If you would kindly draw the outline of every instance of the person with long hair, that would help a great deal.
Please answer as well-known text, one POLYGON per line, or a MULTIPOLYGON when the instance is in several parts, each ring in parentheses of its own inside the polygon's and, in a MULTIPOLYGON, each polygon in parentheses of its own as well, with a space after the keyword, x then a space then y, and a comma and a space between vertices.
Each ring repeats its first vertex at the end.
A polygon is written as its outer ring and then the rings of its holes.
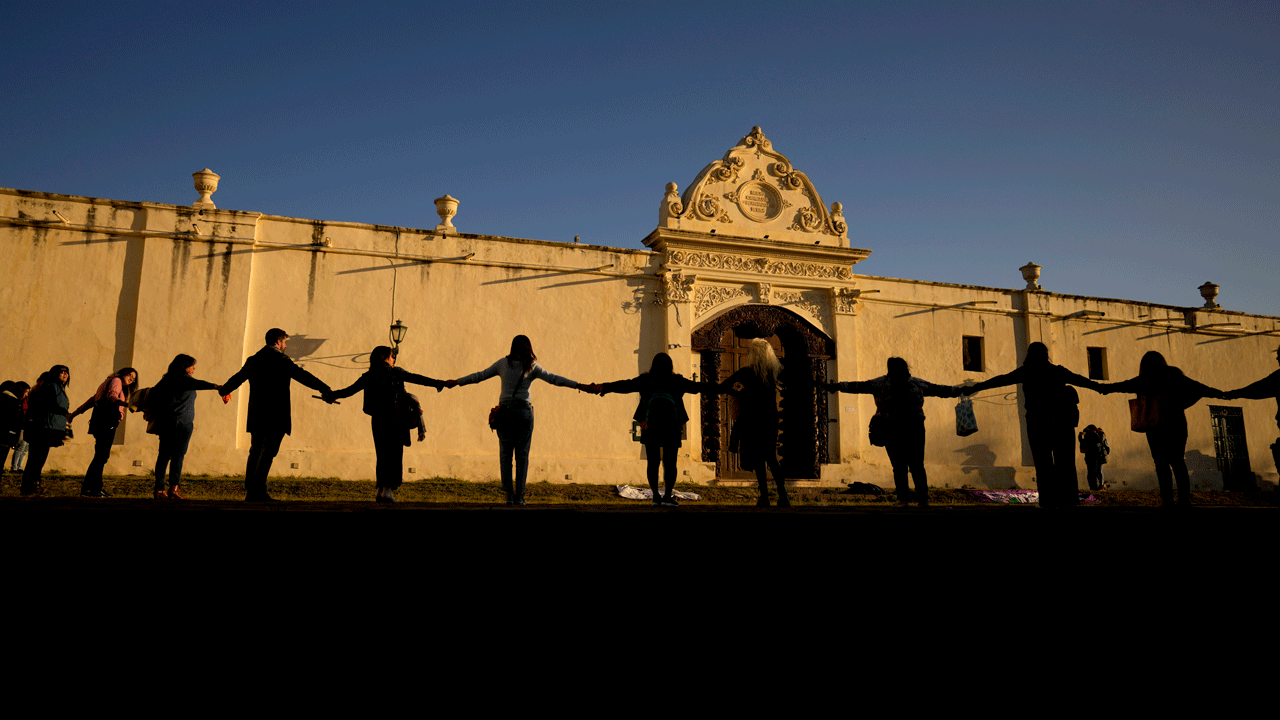
POLYGON ((1163 355, 1156 351, 1149 351, 1141 358, 1138 376, 1125 381, 1101 385, 1101 391, 1107 393, 1120 392, 1135 393, 1147 424, 1146 437, 1155 466, 1163 508, 1174 508, 1173 484, 1177 485, 1177 506, 1190 507, 1190 480, 1185 458, 1188 430, 1185 411, 1204 397, 1222 397, 1223 392, 1188 378, 1179 368, 1169 365, 1163 355))
POLYGON ((147 414, 151 421, 148 431, 159 436, 159 449, 154 471, 154 499, 159 500, 185 500, 180 492, 181 476, 184 461, 194 429, 196 392, 200 390, 214 390, 223 394, 219 385, 192 377, 197 360, 190 355, 179 354, 171 361, 165 374, 151 391, 147 399, 147 414), (168 475, 168 490, 165 485, 166 468, 168 475))
POLYGON ((530 401, 529 388, 535 379, 559 386, 594 392, 599 392, 600 386, 587 385, 550 373, 538 363, 529 338, 523 335, 513 337, 508 355, 498 360, 486 369, 446 382, 446 387, 474 384, 496 376, 502 380, 498 406, 491 412, 491 425, 497 433, 499 440, 501 481, 509 505, 524 505, 530 447, 534 423, 534 410, 530 401), (512 469, 513 457, 515 464, 514 479, 512 469))
POLYGON ((828 383, 824 386, 830 391, 857 394, 872 394, 876 405, 876 417, 871 421, 884 426, 877 431, 883 433, 884 445, 891 463, 899 507, 907 507, 909 494, 908 472, 915 483, 916 500, 920 508, 928 508, 928 492, 927 477, 923 462, 926 437, 923 406, 925 397, 954 397, 960 394, 960 388, 934 384, 912 376, 906 361, 899 357, 890 357, 887 362, 887 374, 871 380, 850 382, 828 383))
MULTIPOLYGON (((1266 377, 1248 385, 1223 394, 1222 398, 1226 400, 1277 398, 1277 412, 1276 417, 1277 427, 1280 428, 1280 370, 1276 370, 1266 377)), ((1280 436, 1271 446, 1274 461, 1278 470, 1280 470, 1280 436)), ((1277 362, 1280 362, 1280 347, 1276 353, 1277 362)))
POLYGON ((740 409, 732 433, 731 446, 737 445, 742 466, 755 471, 759 490, 758 507, 769 507, 770 503, 766 469, 772 473, 776 487, 778 507, 790 507, 784 476, 777 458, 778 413, 777 396, 782 365, 768 341, 758 338, 749 342, 747 364, 719 384, 718 391, 734 394, 739 399, 740 409))
POLYGON ((1102 385, 1050 362, 1047 346, 1039 341, 1029 345, 1022 365, 1010 372, 961 389, 964 394, 972 395, 987 389, 1020 384, 1024 393, 1027 434, 1036 474, 1040 508, 1063 508, 1079 506, 1078 479, 1075 463, 1075 429, 1079 424, 1078 395, 1072 386, 1085 388, 1100 392, 1102 385))
POLYGON ((611 393, 639 393, 640 399, 632 418, 641 427, 641 439, 647 454, 647 479, 652 492, 653 506, 675 507, 679 504, 672 494, 677 478, 677 459, 684 427, 689 418, 684 406, 684 394, 719 393, 718 387, 710 383, 697 383, 674 372, 672 360, 667 353, 658 353, 654 357, 649 371, 633 379, 604 383, 599 395, 611 393), (660 463, 662 470, 664 489, 660 493, 658 480, 660 463))
POLYGON ((66 438, 68 429, 69 402, 66 393, 70 380, 69 368, 64 365, 55 365, 40 376, 29 397, 23 433, 30 448, 21 486, 21 494, 25 496, 43 494, 41 474, 51 448, 61 446, 66 438))
POLYGON ((23 403, 30 387, 24 382, 4 381, 0 386, 0 475, 3 475, 8 452, 17 446, 20 440, 23 416, 23 403))
POLYGON ((105 465, 109 458, 117 428, 124 418, 129 396, 138 385, 138 372, 133 367, 124 367, 109 375, 90 398, 69 415, 69 421, 92 408, 93 412, 89 424, 89 434, 95 438, 95 452, 82 481, 81 496, 99 498, 111 497, 111 493, 104 489, 102 476, 105 465))
POLYGON ((403 482, 403 451, 411 442, 411 428, 418 427, 421 422, 421 411, 413 407, 404 385, 410 383, 442 389, 446 382, 409 372, 395 366, 396 355, 389 346, 377 346, 370 354, 369 369, 350 386, 323 394, 321 398, 332 404, 363 390, 363 412, 370 417, 376 457, 376 502, 394 502, 396 490, 403 482))
POLYGON ((1091 424, 1084 428, 1079 434, 1080 452, 1084 455, 1087 471, 1087 480, 1091 491, 1099 491, 1108 488, 1103 479, 1102 465, 1106 463, 1110 451, 1110 447, 1104 431, 1100 428, 1091 424))

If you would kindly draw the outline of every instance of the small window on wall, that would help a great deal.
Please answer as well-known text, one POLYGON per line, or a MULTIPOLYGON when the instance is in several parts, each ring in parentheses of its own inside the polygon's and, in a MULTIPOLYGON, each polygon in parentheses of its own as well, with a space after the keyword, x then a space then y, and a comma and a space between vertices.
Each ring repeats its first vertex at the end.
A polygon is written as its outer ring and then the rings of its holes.
POLYGON ((963 366, 963 370, 971 372, 983 372, 984 368, 983 351, 983 337, 965 336, 962 338, 963 366))
POLYGON ((1101 347, 1087 347, 1088 363, 1088 378, 1095 380, 1107 380, 1108 376, 1106 358, 1106 349, 1101 347))

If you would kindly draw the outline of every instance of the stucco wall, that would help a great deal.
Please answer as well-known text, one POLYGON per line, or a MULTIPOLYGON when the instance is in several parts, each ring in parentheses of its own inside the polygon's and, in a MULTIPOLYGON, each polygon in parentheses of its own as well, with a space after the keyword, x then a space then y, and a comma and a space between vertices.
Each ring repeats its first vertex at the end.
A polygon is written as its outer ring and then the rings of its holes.
MULTIPOLYGON (((686 279, 687 298, 674 291, 668 267, 681 265, 662 253, 270 216, 0 189, 0 310, 5 318, 0 377, 30 381, 54 363, 72 367, 72 404, 83 402, 112 369, 132 364, 152 386, 175 353, 198 357, 197 377, 222 383, 262 344, 264 331, 277 325, 291 333, 289 355, 336 389, 356 380, 395 319, 410 327, 398 364, 417 373, 444 379, 482 370, 505 353, 514 334, 530 335, 541 362, 551 371, 585 383, 629 378, 646 369, 654 353, 667 350, 686 375, 701 371, 689 339, 697 327, 740 305, 768 301, 794 312, 836 341, 828 377, 846 381, 880 376, 888 356, 906 357, 915 375, 940 384, 979 381, 1015 368, 1028 341, 1045 341, 1055 362, 1086 375, 1086 346, 1106 347, 1110 381, 1133 377, 1143 352, 1158 350, 1192 377, 1225 390, 1242 386, 1275 370, 1276 318, 1061 295, 903 280, 847 273, 829 278, 786 273, 754 276, 751 264, 731 263, 686 279), (979 374, 961 369, 961 337, 983 337, 985 366, 979 374)), ((530 480, 643 483, 642 448, 628 434, 635 396, 592 396, 539 383, 531 390, 537 414, 530 480)), ((953 400, 929 399, 927 461, 932 485, 1033 486, 1017 387, 980 393, 975 403, 981 432, 963 439, 954 436, 953 400)), ((498 394, 497 379, 478 386, 420 393, 428 418, 428 438, 406 452, 407 479, 441 475, 483 480, 497 476, 496 440, 484 421, 498 394)), ((294 429, 274 467, 274 474, 373 478, 372 441, 358 396, 331 408, 294 384, 294 429)), ((830 462, 822 468, 822 483, 837 484, 857 480, 891 486, 886 451, 868 444, 865 429, 875 406, 867 395, 831 397, 830 462)), ((1277 479, 1268 448, 1276 433, 1272 401, 1203 401, 1188 411, 1193 482, 1219 488, 1208 405, 1243 407, 1252 467, 1267 483, 1277 479)), ((207 392, 197 402, 197 428, 186 467, 190 473, 240 473, 246 455, 246 388, 227 406, 207 392)), ((1153 487, 1154 475, 1144 436, 1128 431, 1127 396, 1081 392, 1081 423, 1105 427, 1113 449, 1108 479, 1132 487, 1153 487)), ((122 429, 107 473, 145 473, 154 461, 157 441, 131 416, 122 429)), ((684 238, 748 256, 783 257, 793 251, 784 243, 690 233, 684 238)), ((81 436, 51 454, 48 468, 81 473, 93 452, 85 420, 75 422, 81 436)), ((698 400, 690 399, 691 428, 681 465, 696 482, 714 479, 714 464, 701 461, 698 400)))

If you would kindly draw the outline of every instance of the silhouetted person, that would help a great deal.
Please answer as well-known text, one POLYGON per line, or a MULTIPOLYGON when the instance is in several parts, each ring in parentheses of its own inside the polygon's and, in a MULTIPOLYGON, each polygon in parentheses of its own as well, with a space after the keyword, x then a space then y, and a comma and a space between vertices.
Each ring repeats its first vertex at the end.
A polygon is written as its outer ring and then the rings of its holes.
POLYGON ((124 417, 129 395, 137 386, 138 372, 130 367, 125 367, 108 376, 89 399, 69 415, 69 421, 92 408, 93 412, 89 424, 89 434, 95 438, 95 454, 85 473, 80 494, 84 497, 106 498, 112 495, 104 489, 102 476, 105 465, 110 456, 116 430, 124 417))
MULTIPOLYGON (((1276 419, 1278 428, 1280 428, 1280 369, 1266 377, 1247 386, 1223 394, 1223 399, 1231 400, 1240 399, 1256 399, 1277 398, 1277 410, 1276 419)), ((1271 446, 1274 461, 1278 470, 1280 470, 1280 436, 1271 446)), ((1280 362, 1280 349, 1277 349, 1277 361, 1280 362)))
POLYGON ((408 372, 395 366, 396 357, 391 347, 377 346, 370 354, 370 368, 348 387, 327 393, 323 398, 330 403, 363 391, 363 412, 370 416, 376 456, 376 502, 395 502, 394 492, 403 483, 403 449, 411 443, 411 429, 422 423, 420 406, 412 407, 404 386, 406 382, 442 389, 446 382, 408 372))
POLYGON ((924 422, 923 402, 925 397, 954 397, 960 394, 960 388, 933 384, 910 375, 908 364, 902 358, 894 357, 887 360, 887 375, 866 381, 826 383, 827 390, 856 394, 872 394, 876 405, 876 414, 884 425, 885 448, 891 461, 899 508, 908 506, 909 489, 907 476, 909 471, 914 481, 918 506, 928 507, 927 477, 923 462, 926 436, 924 422))
POLYGON ((30 447, 29 456, 23 475, 21 495, 43 494, 41 474, 51 448, 61 446, 66 437, 68 424, 69 404, 65 389, 70 383, 69 367, 57 364, 41 375, 29 396, 23 432, 30 447))
POLYGON ((0 476, 4 471, 8 452, 19 445, 23 418, 23 401, 30 387, 24 382, 4 381, 0 386, 0 476))
POLYGON ((781 364, 767 340, 758 338, 751 341, 748 348, 748 364, 737 371, 719 385, 717 392, 730 392, 738 398, 740 411, 733 431, 736 435, 742 467, 753 469, 757 478, 759 493, 757 507, 768 507, 770 503, 766 469, 772 473, 778 497, 777 507, 790 507, 783 474, 776 455, 778 428, 777 393, 781 364))
POLYGON ((1102 429, 1094 425, 1089 425, 1079 433, 1078 438, 1081 452, 1084 456, 1087 470, 1087 480, 1091 491, 1099 491, 1107 487, 1103 481, 1102 470, 1102 465, 1106 463, 1110 450, 1109 444, 1102 429))
POLYGON ((159 436, 159 448, 155 467, 153 493, 156 500, 185 500, 180 493, 181 475, 184 461, 194 429, 195 404, 196 394, 198 390, 221 390, 216 384, 193 378, 196 358, 180 353, 171 361, 165 374, 147 396, 147 413, 151 420, 149 431, 159 436), (168 472, 168 488, 166 492, 165 479, 166 468, 168 472))
POLYGON ((674 373, 672 360, 667 353, 658 353, 653 359, 650 370, 634 379, 604 383, 600 394, 615 393, 639 393, 641 397, 632 418, 641 426, 641 442, 645 445, 647 457, 647 479, 653 494, 653 505, 673 507, 679 505, 672 494, 677 478, 677 462, 683 429, 689 418, 684 406, 684 394, 717 393, 718 387, 710 383, 698 383, 674 373), (664 490, 660 492, 658 479, 660 462, 663 470, 664 490))
POLYGON ((483 370, 446 383, 446 387, 474 384, 495 376, 500 377, 501 387, 498 407, 493 410, 500 447, 500 471, 503 488, 507 495, 507 504, 524 505, 529 453, 534 423, 534 412, 529 396, 529 387, 534 380, 541 380, 559 386, 598 391, 598 387, 585 385, 551 373, 538 364, 529 338, 519 334, 512 341, 509 354, 483 370), (514 455, 515 473, 513 486, 512 463, 514 455))
POLYGON ((291 433, 290 381, 295 380, 305 386, 323 393, 330 392, 330 387, 310 373, 298 366, 284 352, 289 337, 283 329, 273 328, 266 333, 266 345, 247 360, 243 367, 222 386, 222 392, 228 395, 246 381, 250 383, 247 429, 251 436, 251 445, 245 472, 246 501, 273 501, 267 491, 267 478, 274 458, 278 453, 283 437, 291 433))
POLYGON ((1047 348, 1043 343, 1035 342, 1029 345, 1022 366, 1009 373, 961 389, 964 394, 975 394, 986 389, 1021 384, 1024 396, 1028 440, 1035 465, 1040 507, 1045 508, 1078 506, 1078 482, 1075 465, 1075 429, 1079 421, 1078 396, 1072 385, 1100 391, 1101 385, 1050 362, 1047 348))
POLYGON ((1221 392, 1189 378, 1179 369, 1169 365, 1161 353, 1152 350, 1142 356, 1138 376, 1126 381, 1101 385, 1101 391, 1106 393, 1121 392, 1135 393, 1145 404, 1149 426, 1145 432, 1155 466, 1163 507, 1172 508, 1174 503, 1173 483, 1176 479, 1178 493, 1177 502, 1179 506, 1190 507, 1190 480, 1185 458, 1188 430, 1185 411, 1204 397, 1221 397, 1221 392))

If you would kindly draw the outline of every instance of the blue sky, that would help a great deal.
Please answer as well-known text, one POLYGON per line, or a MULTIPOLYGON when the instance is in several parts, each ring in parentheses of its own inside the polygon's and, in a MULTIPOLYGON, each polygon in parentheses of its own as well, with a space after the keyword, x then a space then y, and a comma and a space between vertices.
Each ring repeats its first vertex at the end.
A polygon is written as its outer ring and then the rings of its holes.
POLYGON ((1018 267, 1031 260, 1044 266, 1043 286, 1051 291, 1189 306, 1200 304, 1197 285, 1217 281, 1225 308, 1280 317, 1280 138, 1280 3, 696 2, 669 3, 73 3, 6 3, 0 61, 7 80, 0 102, 0 186, 107 198, 188 204, 196 198, 189 174, 206 166, 222 175, 218 207, 308 218, 428 228, 439 222, 431 200, 446 193, 462 201, 455 222, 461 231, 634 248, 654 228, 665 182, 685 185, 756 125, 811 179, 826 202, 843 203, 852 245, 874 251, 856 270, 864 274, 1021 288, 1018 267))

